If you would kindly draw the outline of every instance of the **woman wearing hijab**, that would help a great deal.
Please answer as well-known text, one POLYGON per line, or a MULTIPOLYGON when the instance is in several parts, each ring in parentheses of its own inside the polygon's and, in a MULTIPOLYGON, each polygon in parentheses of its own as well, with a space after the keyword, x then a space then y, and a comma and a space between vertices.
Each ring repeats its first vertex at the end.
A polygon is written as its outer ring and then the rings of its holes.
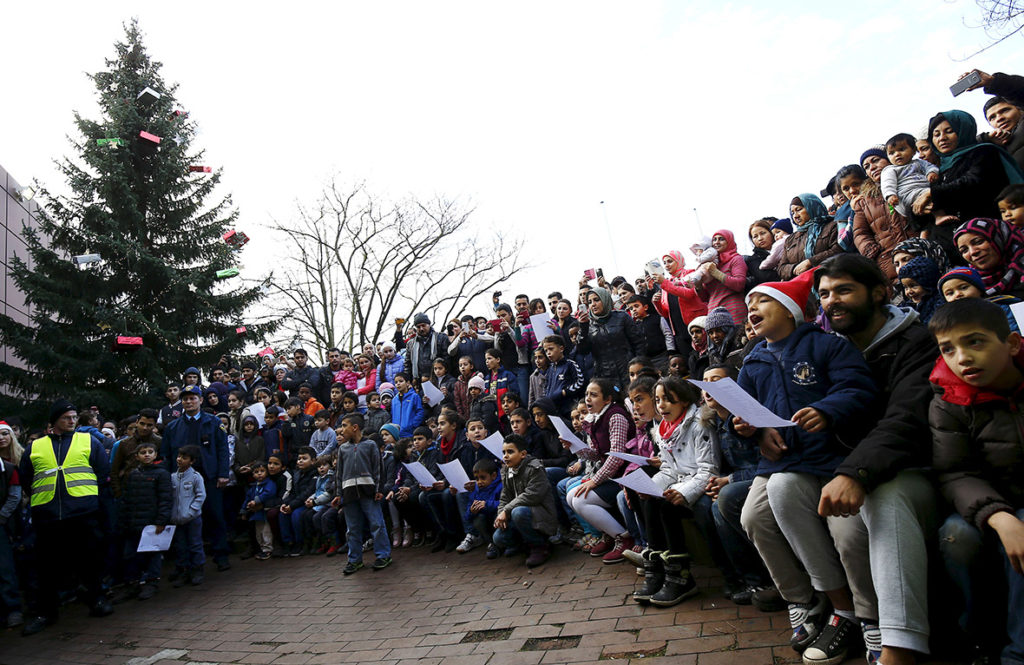
MULTIPOLYGON (((898 272, 900 268, 914 258, 923 256, 931 259, 939 269, 940 274, 945 274, 953 267, 953 263, 959 264, 963 261, 956 256, 955 263, 940 244, 932 240, 919 238, 909 238, 896 245, 892 251, 893 268, 898 272)), ((899 279, 895 279, 893 284, 894 296, 891 302, 898 306, 904 304, 905 296, 902 285, 899 279)))
POLYGON ((1003 294, 1024 297, 1024 234, 1020 229, 999 219, 975 218, 959 227, 954 234, 954 241, 963 258, 980 274, 985 286, 985 295, 989 297, 1003 294))
POLYGON ((684 256, 680 251, 674 250, 661 257, 667 273, 660 283, 660 289, 653 294, 652 302, 659 314, 669 322, 675 341, 676 349, 688 360, 691 342, 687 327, 697 317, 706 315, 707 307, 693 288, 678 280, 691 271, 686 269, 684 256))
POLYGON ((723 307, 729 311, 734 323, 741 325, 747 312, 743 293, 746 285, 747 267, 743 257, 738 254, 733 232, 725 229, 715 231, 712 237, 712 248, 718 252, 718 265, 711 263, 706 264, 707 276, 696 288, 697 293, 706 303, 709 312, 717 307, 723 307))
POLYGON ((964 222, 977 218, 1000 218, 996 197, 1006 185, 1024 182, 1024 175, 1012 157, 1001 147, 994 144, 977 142, 977 121, 967 112, 954 110, 937 114, 929 122, 928 128, 930 144, 940 156, 940 168, 937 180, 930 185, 930 192, 914 203, 915 213, 933 211, 937 217, 944 215, 955 217, 951 222, 936 226, 935 233, 943 246, 952 236, 956 221, 964 222))
POLYGON ((625 312, 614 310, 611 296, 608 290, 597 286, 588 295, 588 311, 580 315, 580 331, 577 348, 580 352, 592 354, 594 363, 594 377, 609 379, 624 390, 628 384, 628 369, 630 358, 646 355, 646 346, 642 331, 625 312))
POLYGON ((778 269, 780 277, 784 280, 789 280, 817 266, 830 257, 843 251, 837 241, 837 223, 828 216, 826 207, 818 196, 806 192, 793 198, 789 206, 794 232, 786 238, 782 257, 778 269))

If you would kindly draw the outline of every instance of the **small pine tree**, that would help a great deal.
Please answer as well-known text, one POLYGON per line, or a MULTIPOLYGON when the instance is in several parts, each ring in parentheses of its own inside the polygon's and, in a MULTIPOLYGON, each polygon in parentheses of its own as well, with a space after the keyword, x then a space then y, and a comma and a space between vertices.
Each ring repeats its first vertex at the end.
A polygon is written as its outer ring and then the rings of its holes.
POLYGON ((161 64, 148 56, 135 20, 125 27, 126 41, 116 44, 116 58, 107 61, 107 70, 90 75, 98 91, 101 121, 74 116, 80 138, 72 140, 76 159, 66 158, 59 164, 71 194, 51 197, 43 188, 38 232, 26 228, 24 235, 32 261, 13 258, 11 269, 16 283, 33 309, 29 327, 0 315, 0 343, 10 347, 28 368, 0 363, 0 379, 8 396, 4 409, 29 408, 59 396, 71 397, 86 405, 98 405, 104 413, 126 414, 154 404, 169 377, 178 377, 187 366, 208 367, 245 344, 235 328, 246 324, 248 336, 259 338, 273 331, 276 323, 244 324, 243 315, 262 295, 260 288, 242 288, 237 279, 218 280, 217 273, 235 266, 238 252, 221 239, 239 216, 228 195, 209 205, 221 173, 192 173, 189 166, 202 164, 203 152, 190 150, 196 127, 184 113, 176 113, 175 85, 166 85, 160 75, 161 64), (117 335, 141 337, 144 346, 131 352, 112 348, 117 335), (72 256, 99 253, 104 261, 97 265, 78 267, 72 256), (154 102, 137 98, 147 86, 161 94, 154 102), (158 147, 139 137, 142 131, 160 138, 158 147))

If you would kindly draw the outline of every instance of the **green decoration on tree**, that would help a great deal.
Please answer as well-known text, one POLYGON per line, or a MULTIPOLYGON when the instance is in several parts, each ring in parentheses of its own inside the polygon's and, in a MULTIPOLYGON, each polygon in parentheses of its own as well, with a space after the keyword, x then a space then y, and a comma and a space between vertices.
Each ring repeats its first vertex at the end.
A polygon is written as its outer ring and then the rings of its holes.
MULTIPOLYGON (((28 229, 23 233, 31 259, 15 256, 11 261, 12 275, 31 307, 32 325, 26 326, 0 315, 0 343, 10 348, 21 363, 0 363, 0 412, 30 415, 56 396, 69 397, 82 407, 96 405, 105 413, 125 415, 157 403, 169 378, 177 378, 187 366, 210 367, 224 354, 240 350, 246 341, 236 333, 237 323, 263 295, 259 287, 233 288, 215 281, 238 262, 237 252, 221 239, 239 217, 229 196, 215 196, 219 173, 202 179, 188 178, 190 164, 203 163, 203 152, 190 149, 196 125, 174 114, 176 85, 167 85, 160 76, 161 65, 147 55, 137 23, 132 21, 105 70, 92 74, 101 111, 98 122, 74 114, 79 136, 72 140, 75 152, 60 164, 70 194, 52 197, 44 191, 45 203, 39 214, 39 232, 28 229), (152 152, 134 140, 111 152, 99 139, 146 136, 177 136, 152 152), (141 337, 144 344, 131 354, 112 350, 118 336, 141 337), (102 255, 104 263, 81 271, 71 257, 87 252, 102 255)), ((247 325, 249 338, 259 339, 275 330, 277 324, 255 322, 247 325)))

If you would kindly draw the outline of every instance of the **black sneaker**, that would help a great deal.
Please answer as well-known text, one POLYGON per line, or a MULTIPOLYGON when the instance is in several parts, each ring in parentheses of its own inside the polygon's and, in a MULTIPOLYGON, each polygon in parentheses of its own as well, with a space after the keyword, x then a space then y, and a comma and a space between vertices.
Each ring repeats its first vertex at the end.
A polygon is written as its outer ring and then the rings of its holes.
POLYGON ((157 592, 158 588, 156 582, 148 582, 141 585, 140 591, 138 595, 138 601, 147 600, 152 598, 157 592))
POLYGON ((751 596, 752 604, 763 612, 773 612, 786 610, 788 606, 787 600, 783 599, 777 588, 773 586, 767 586, 765 587, 753 587, 753 592, 751 596))
POLYGON ((381 570, 391 565, 392 561, 391 557, 385 557, 381 558, 377 558, 371 566, 373 570, 381 570))
POLYGON ((261 561, 267 560, 271 558, 271 554, 268 552, 262 552, 255 555, 255 559, 261 561))
POLYGON ((845 659, 850 648, 856 641, 860 631, 857 623, 833 613, 817 637, 803 652, 802 657, 805 665, 837 665, 845 659))
POLYGON ((749 586, 742 590, 734 593, 730 596, 730 600, 737 605, 751 605, 755 588, 751 586, 749 586))
POLYGON ((493 543, 488 545, 486 552, 486 558, 490 560, 496 559, 501 556, 501 550, 493 543))
POLYGON ((822 629, 822 625, 826 618, 827 601, 825 595, 816 593, 809 603, 789 603, 789 615, 792 631, 790 642, 791 647, 800 654, 817 639, 822 629))
POLYGON ((363 567, 363 561, 349 561, 343 570, 343 575, 350 575, 354 573, 363 567))
POLYGON ((190 573, 189 582, 192 586, 198 586, 202 584, 204 580, 204 576, 203 572, 201 568, 197 568, 190 573))
POLYGON ((290 545, 288 553, 288 557, 298 557, 302 555, 302 550, 301 546, 297 543, 290 545))
POLYGON ((438 553, 446 548, 446 539, 444 535, 439 535, 434 542, 430 552, 434 553, 438 553))
POLYGON ((21 634, 26 637, 36 634, 40 632, 47 627, 54 624, 56 620, 43 616, 35 616, 28 620, 24 625, 21 634))

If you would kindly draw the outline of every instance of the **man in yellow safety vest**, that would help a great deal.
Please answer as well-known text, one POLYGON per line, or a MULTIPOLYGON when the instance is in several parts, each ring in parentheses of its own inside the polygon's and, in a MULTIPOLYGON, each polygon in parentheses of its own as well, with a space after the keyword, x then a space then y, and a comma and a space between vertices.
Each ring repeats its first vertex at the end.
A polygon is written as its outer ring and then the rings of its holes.
POLYGON ((75 407, 65 399, 57 399, 50 411, 51 434, 32 441, 26 448, 21 459, 19 471, 30 500, 32 521, 36 531, 35 560, 39 579, 39 593, 33 608, 35 616, 26 622, 22 632, 25 636, 37 633, 56 621, 58 609, 58 581, 62 578, 61 571, 71 572, 86 589, 85 599, 93 616, 108 616, 113 610, 101 589, 104 548, 100 541, 99 484, 107 482, 109 469, 104 450, 89 434, 75 431, 78 415, 75 407))

